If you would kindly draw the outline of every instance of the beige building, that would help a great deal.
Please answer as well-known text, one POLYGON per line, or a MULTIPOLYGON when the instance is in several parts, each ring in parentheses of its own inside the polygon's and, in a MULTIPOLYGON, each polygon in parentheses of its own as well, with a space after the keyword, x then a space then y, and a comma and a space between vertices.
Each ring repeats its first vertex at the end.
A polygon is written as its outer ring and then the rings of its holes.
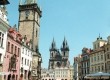
POLYGON ((42 80, 73 80, 73 66, 71 66, 68 68, 69 67, 62 68, 48 69, 42 69, 41 74, 42 80))
POLYGON ((97 39, 94 43, 93 41, 93 49, 90 54, 90 73, 103 72, 105 72, 105 54, 104 45, 108 44, 107 43, 107 41, 102 39, 99 35, 99 39, 98 37, 97 39))
POLYGON ((110 36, 107 37, 108 41, 107 39, 107 43, 104 47, 105 51, 105 61, 106 59, 105 64, 105 72, 110 73, 110 36))

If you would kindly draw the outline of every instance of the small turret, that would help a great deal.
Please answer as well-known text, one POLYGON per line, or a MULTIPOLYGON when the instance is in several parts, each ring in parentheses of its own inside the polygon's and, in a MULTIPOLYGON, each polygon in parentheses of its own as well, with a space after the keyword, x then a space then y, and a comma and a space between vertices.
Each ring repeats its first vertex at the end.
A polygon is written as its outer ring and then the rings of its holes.
POLYGON ((107 41, 102 39, 102 36, 101 38, 99 33, 99 36, 96 41, 93 42, 93 49, 96 49, 101 47, 106 44, 107 44, 107 41))

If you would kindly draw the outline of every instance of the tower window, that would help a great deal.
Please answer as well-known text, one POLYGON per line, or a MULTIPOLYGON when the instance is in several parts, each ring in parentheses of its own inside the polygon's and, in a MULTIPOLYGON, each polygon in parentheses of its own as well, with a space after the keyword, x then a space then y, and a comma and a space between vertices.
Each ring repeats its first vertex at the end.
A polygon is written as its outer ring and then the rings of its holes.
POLYGON ((65 53, 64 51, 64 55, 65 57, 65 53))
POLYGON ((30 13, 29 10, 26 10, 25 12, 26 18, 27 20, 30 13))
POLYGON ((36 38, 37 36, 37 28, 36 30, 36 38))
POLYGON ((7 51, 11 50, 10 49, 10 42, 8 42, 7 51))
POLYGON ((53 58, 53 54, 52 52, 52 56, 53 58))
POLYGON ((11 52, 13 55, 13 47, 14 45, 12 43, 11 48, 11 52))

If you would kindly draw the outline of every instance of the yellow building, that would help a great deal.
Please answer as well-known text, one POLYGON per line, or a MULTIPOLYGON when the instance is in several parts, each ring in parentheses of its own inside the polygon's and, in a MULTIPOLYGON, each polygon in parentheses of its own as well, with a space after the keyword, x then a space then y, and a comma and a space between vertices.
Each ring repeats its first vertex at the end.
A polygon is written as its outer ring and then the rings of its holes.
POLYGON ((103 72, 105 72, 105 54, 104 45, 108 44, 107 43, 107 41, 102 39, 103 38, 99 36, 95 42, 93 42, 93 49, 90 54, 90 73, 103 72))

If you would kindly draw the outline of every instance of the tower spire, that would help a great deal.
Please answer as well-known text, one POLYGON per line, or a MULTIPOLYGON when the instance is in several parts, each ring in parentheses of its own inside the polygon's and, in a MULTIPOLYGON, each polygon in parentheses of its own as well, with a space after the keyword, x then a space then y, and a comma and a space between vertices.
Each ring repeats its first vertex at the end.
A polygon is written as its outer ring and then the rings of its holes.
POLYGON ((61 50, 65 49, 69 50, 69 48, 66 38, 64 36, 64 40, 61 47, 61 50))

